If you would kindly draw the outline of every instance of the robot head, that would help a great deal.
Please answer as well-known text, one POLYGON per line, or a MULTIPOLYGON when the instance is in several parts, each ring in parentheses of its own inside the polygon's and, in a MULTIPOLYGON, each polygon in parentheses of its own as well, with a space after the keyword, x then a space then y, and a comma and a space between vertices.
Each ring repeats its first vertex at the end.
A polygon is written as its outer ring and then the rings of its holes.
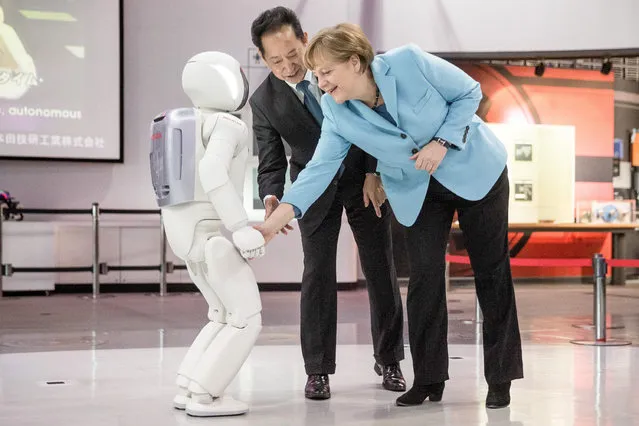
POLYGON ((245 104, 248 98, 248 82, 240 66, 239 62, 229 55, 223 52, 201 52, 191 58, 185 66, 182 75, 182 86, 184 91, 196 107, 232 112, 241 109, 245 104))

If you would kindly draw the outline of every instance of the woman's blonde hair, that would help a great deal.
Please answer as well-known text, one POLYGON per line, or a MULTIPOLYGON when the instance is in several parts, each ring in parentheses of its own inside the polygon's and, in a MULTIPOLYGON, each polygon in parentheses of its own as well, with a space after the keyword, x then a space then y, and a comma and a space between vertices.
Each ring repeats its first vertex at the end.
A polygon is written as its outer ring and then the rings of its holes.
POLYGON ((330 60, 340 63, 347 62, 354 54, 358 57, 362 66, 361 71, 362 73, 368 69, 374 57, 374 51, 369 41, 359 25, 348 23, 342 23, 332 27, 326 28, 317 33, 311 40, 306 49, 304 57, 304 64, 309 70, 314 70, 321 59, 330 60))

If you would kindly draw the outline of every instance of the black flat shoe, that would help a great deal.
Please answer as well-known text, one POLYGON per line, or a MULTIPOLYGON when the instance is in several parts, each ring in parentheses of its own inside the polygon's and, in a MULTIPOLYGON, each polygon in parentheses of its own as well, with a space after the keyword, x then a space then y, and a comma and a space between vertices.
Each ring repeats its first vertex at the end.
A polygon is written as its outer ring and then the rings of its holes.
POLYGON ((329 380, 328 375, 322 374, 315 374, 313 375, 309 375, 305 387, 305 397, 309 399, 320 400, 327 399, 331 398, 329 380))
POLYGON ((488 392, 486 400, 486 407, 492 409, 496 409, 508 407, 510 403, 510 392, 511 382, 506 383, 493 385, 489 385, 488 392))
POLYGON ((383 366, 375 362, 374 370, 378 375, 383 377, 382 385, 386 390, 398 392, 402 392, 406 390, 406 383, 399 365, 398 363, 390 364, 383 366))
POLYGON ((445 382, 438 383, 427 385, 414 385, 408 392, 396 399, 396 405, 401 406, 413 406, 422 404, 425 399, 429 397, 429 400, 434 402, 441 401, 443 395, 443 391, 445 386, 445 382))

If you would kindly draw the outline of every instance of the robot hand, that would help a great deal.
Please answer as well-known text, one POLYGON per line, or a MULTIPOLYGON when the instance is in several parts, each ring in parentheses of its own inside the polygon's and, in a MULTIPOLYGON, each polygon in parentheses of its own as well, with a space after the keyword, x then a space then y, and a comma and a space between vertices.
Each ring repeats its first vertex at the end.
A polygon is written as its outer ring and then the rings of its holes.
POLYGON ((239 250, 241 255, 246 259, 251 259, 261 257, 265 254, 265 241, 261 233, 252 227, 246 226, 232 233, 232 237, 234 244, 239 250))

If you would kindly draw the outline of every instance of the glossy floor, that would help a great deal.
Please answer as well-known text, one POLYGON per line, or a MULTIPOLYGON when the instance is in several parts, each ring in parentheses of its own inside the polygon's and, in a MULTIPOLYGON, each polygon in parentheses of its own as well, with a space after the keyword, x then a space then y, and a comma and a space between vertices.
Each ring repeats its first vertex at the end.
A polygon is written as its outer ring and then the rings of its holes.
MULTIPOLYGON (((450 330, 450 376, 442 402, 407 408, 393 405, 398 394, 383 390, 372 368, 366 291, 340 292, 339 323, 338 369, 331 377, 332 399, 323 402, 303 399, 305 376, 299 348, 299 293, 263 293, 264 329, 257 345, 228 391, 235 397, 250 403, 250 413, 239 417, 199 419, 171 409, 175 371, 189 343, 200 328, 205 307, 200 297, 191 293, 161 298, 154 295, 108 295, 96 301, 76 296, 5 298, 0 301, 0 426, 82 425, 87 426, 151 426, 205 424, 240 425, 639 425, 639 287, 609 288, 609 337, 632 341, 633 345, 614 347, 581 346, 570 343, 570 339, 592 340, 592 330, 579 326, 590 322, 592 310, 592 290, 585 286, 523 286, 516 289, 524 346, 525 379, 513 382, 511 407, 501 410, 484 409, 486 387, 483 378, 480 325, 474 322, 474 300, 471 289, 455 290, 449 294, 450 330)), ((413 382, 408 349, 402 367, 409 383, 413 382)))

